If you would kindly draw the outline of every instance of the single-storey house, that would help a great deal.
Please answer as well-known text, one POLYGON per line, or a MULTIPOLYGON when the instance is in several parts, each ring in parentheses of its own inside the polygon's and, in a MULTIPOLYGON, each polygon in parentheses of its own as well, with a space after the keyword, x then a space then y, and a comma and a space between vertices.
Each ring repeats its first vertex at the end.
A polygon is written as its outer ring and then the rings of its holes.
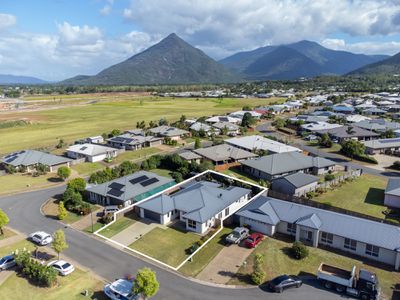
POLYGON ((163 125, 164 126, 160 126, 153 128, 149 130, 152 135, 159 137, 168 137, 172 139, 173 140, 178 140, 182 138, 183 137, 190 135, 189 131, 169 126, 163 125))
POLYGON ((239 216, 241 225, 248 224, 252 230, 260 232, 272 237, 276 233, 281 233, 293 236, 296 241, 301 241, 314 247, 321 245, 325 248, 333 248, 393 266, 397 271, 400 267, 400 228, 396 226, 386 224, 348 215, 281 200, 269 197, 260 196, 241 209, 236 215, 239 216))
POLYGON ((218 145, 205 148, 201 148, 193 150, 193 151, 205 159, 212 161, 216 165, 220 165, 227 164, 240 161, 251 158, 259 156, 249 151, 244 150, 227 144, 222 144, 218 145))
POLYGON ((367 141, 364 142, 365 148, 365 153, 371 155, 379 153, 393 153, 400 152, 400 138, 387 138, 385 139, 379 139, 367 141))
POLYGON ((302 124, 300 127, 302 131, 315 132, 323 130, 327 130, 337 128, 343 127, 343 125, 338 124, 334 123, 330 123, 322 121, 318 121, 320 122, 314 122, 306 124, 302 124))
POLYGON ((86 140, 87 143, 99 144, 104 142, 104 138, 101 136, 96 136, 92 137, 88 137, 86 140))
POLYGON ((167 224, 176 219, 185 223, 186 230, 204 234, 211 228, 220 224, 223 220, 232 215, 250 200, 251 190, 239 187, 232 186, 225 188, 218 183, 206 181, 199 182, 195 182, 190 185, 183 188, 179 191, 170 195, 163 194, 138 204, 139 212, 140 217, 151 219, 162 224, 167 224))
POLYGON ((338 113, 348 114, 352 114, 354 111, 355 110, 353 106, 346 104, 340 104, 332 106, 332 108, 333 112, 338 113))
POLYGON ((87 144, 75 144, 66 149, 68 158, 77 159, 85 158, 86 161, 91 162, 96 162, 101 161, 105 159, 112 159, 118 155, 118 150, 114 148, 109 147, 95 144, 85 143, 87 144))
POLYGON ((400 129, 400 123, 388 121, 384 119, 372 119, 370 120, 366 120, 355 123, 354 124, 355 126, 363 128, 369 130, 380 132, 384 132, 390 129, 395 130, 400 129))
POLYGON ((322 135, 326 133, 333 139, 336 139, 340 143, 347 140, 354 139, 361 141, 364 141, 379 137, 381 135, 372 131, 368 130, 355 126, 341 126, 343 127, 339 127, 331 129, 325 130, 321 130, 316 132, 317 134, 322 135))
POLYGON ((176 183, 173 179, 157 175, 151 172, 143 171, 138 171, 138 172, 101 184, 88 184, 86 190, 89 194, 89 200, 93 203, 99 204, 104 206, 111 205, 116 205, 127 206, 135 202, 142 200, 155 194, 174 185, 176 183))
POLYGON ((362 114, 367 115, 377 116, 381 116, 387 113, 385 112, 387 111, 377 108, 367 108, 362 111, 362 114))
POLYGON ((198 132, 202 131, 206 132, 204 133, 209 136, 213 134, 213 133, 217 135, 219 134, 219 130, 211 126, 204 123, 199 122, 195 122, 190 126, 190 130, 198 132))
POLYGON ((400 208, 400 179, 398 178, 390 178, 388 182, 387 186, 385 190, 384 203, 386 206, 391 207, 400 208))
POLYGON ((33 150, 23 150, 21 151, 12 153, 5 156, 0 160, 3 164, 15 167, 17 169, 26 168, 26 172, 31 172, 35 170, 35 166, 39 164, 45 165, 49 167, 50 172, 54 172, 58 170, 58 168, 63 166, 70 167, 71 159, 64 157, 44 152, 33 150))
POLYGON ((299 172, 316 175, 324 174, 334 170, 336 164, 334 161, 320 157, 307 156, 297 152, 288 152, 286 153, 278 153, 261 157, 259 158, 246 160, 241 162, 242 170, 254 177, 270 181, 287 175, 299 172))
POLYGON ((367 120, 370 120, 370 118, 368 117, 356 114, 354 115, 347 115, 346 117, 346 121, 349 123, 355 123, 367 120))
POLYGON ((259 135, 253 135, 251 136, 238 137, 225 140, 225 143, 248 151, 252 152, 260 150, 266 151, 269 153, 273 153, 296 152, 300 152, 302 151, 298 148, 275 141, 264 137, 259 135))
POLYGON ((218 123, 222 122, 226 122, 234 124, 238 124, 242 122, 241 121, 240 119, 228 116, 212 116, 204 121, 210 124, 218 123))
POLYGON ((164 139, 160 137, 148 136, 136 135, 128 133, 124 134, 107 139, 107 144, 112 147, 121 149, 130 150, 138 150, 142 148, 155 146, 156 145, 161 145, 164 139))
POLYGON ((315 190, 318 186, 319 178, 313 175, 308 174, 300 172, 294 173, 280 178, 274 179, 271 184, 271 190, 284 194, 298 196, 303 196, 310 192, 315 190))
POLYGON ((244 115, 247 113, 250 113, 252 117, 256 119, 260 119, 262 115, 262 114, 255 111, 237 111, 229 114, 229 116, 242 120, 244 115))
POLYGON ((179 156, 185 160, 189 162, 193 162, 200 163, 202 157, 194 152, 189 150, 186 151, 178 153, 179 156))
POLYGON ((224 130, 228 131, 225 133, 229 136, 235 136, 239 134, 240 134, 240 127, 237 125, 232 123, 226 122, 220 122, 212 124, 214 125, 211 126, 217 129, 216 130, 219 132, 223 132, 223 130, 224 130))

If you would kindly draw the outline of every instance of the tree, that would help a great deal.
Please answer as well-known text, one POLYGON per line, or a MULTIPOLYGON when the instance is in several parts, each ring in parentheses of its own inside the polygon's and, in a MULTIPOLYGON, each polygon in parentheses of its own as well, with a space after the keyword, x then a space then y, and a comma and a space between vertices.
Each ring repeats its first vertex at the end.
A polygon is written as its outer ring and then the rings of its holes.
POLYGON ((286 124, 285 120, 281 118, 277 118, 272 124, 274 126, 278 129, 283 128, 286 124))
POLYGON ((65 143, 63 139, 59 139, 59 141, 57 145, 56 146, 57 149, 63 148, 65 145, 65 143))
POLYGON ((60 253, 64 251, 64 250, 68 248, 68 245, 66 241, 64 232, 62 229, 58 229, 53 235, 53 237, 52 248, 57 252, 58 256, 58 260, 59 259, 60 253))
POLYGON ((363 156, 364 154, 365 149, 365 145, 355 140, 349 140, 342 143, 341 153, 342 152, 346 155, 352 158, 355 157, 359 156, 363 156))
POLYGON ((346 130, 346 133, 350 135, 355 133, 354 128, 352 126, 348 126, 346 130))
POLYGON ((322 147, 327 148, 331 148, 333 144, 333 143, 330 137, 327 133, 324 133, 321 137, 319 141, 319 145, 322 147))
POLYGON ((110 134, 110 138, 111 137, 117 136, 121 134, 121 131, 118 129, 113 129, 110 134))
POLYGON ((58 218, 59 220, 63 220, 67 217, 68 213, 68 212, 65 207, 63 201, 60 201, 58 207, 58 218))
POLYGON ((248 106, 250 105, 246 105, 242 107, 242 110, 245 111, 252 111, 253 110, 252 107, 248 106))
POLYGON ((86 185, 86 181, 82 178, 75 178, 73 179, 68 181, 67 186, 67 188, 71 189, 77 192, 83 193, 85 191, 86 185))
POLYGON ((62 180, 65 181, 71 174, 71 169, 65 166, 61 166, 63 167, 58 168, 57 173, 58 177, 62 180))
POLYGON ((381 134, 381 138, 395 138, 396 136, 395 132, 391 129, 389 129, 387 130, 381 134))
POLYGON ((0 210, 0 234, 2 235, 4 234, 3 230, 4 226, 5 226, 9 223, 9 219, 6 213, 1 209, 0 210))
POLYGON ((253 125, 254 125, 256 121, 254 117, 250 114, 252 113, 246 112, 243 116, 243 117, 241 125, 242 127, 249 128, 253 125))
POLYGON ((196 138, 195 141, 194 148, 197 149, 201 148, 201 142, 199 138, 196 138))
POLYGON ((145 298, 149 298, 155 296, 159 289, 159 282, 158 282, 156 277, 156 273, 149 268, 143 268, 138 271, 138 272, 135 279, 133 284, 132 291, 135 294, 140 294, 145 298))
POLYGON ((251 278, 254 283, 258 285, 262 284, 265 278, 266 274, 263 270, 264 257, 263 254, 259 253, 257 253, 254 258, 254 267, 252 275, 251 273, 251 278))

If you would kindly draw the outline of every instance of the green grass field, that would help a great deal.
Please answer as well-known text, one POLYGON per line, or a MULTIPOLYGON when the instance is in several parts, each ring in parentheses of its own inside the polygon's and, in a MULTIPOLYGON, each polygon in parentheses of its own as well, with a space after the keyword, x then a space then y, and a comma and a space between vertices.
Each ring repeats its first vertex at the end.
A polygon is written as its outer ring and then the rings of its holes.
POLYGON ((133 151, 127 151, 118 155, 116 158, 115 157, 111 163, 112 164, 119 164, 123 162, 124 161, 130 161, 135 160, 148 158, 150 156, 161 152, 161 150, 156 148, 144 148, 139 150, 133 151))
POLYGON ((90 163, 92 162, 85 162, 72 166, 71 169, 75 170, 80 175, 88 175, 92 173, 100 170, 104 168, 105 168, 105 166, 98 162, 90 163))
MULTIPOLYGON (((135 220, 129 217, 124 217, 121 217, 115 222, 106 228, 99 232, 102 235, 108 238, 110 238, 120 232, 127 228, 136 222, 135 220)), ((91 232, 91 227, 90 230, 91 232)))
MULTIPOLYGON (((150 97, 132 97, 110 95, 107 101, 78 106, 62 106, 62 108, 20 112, 11 112, 0 116, 1 120, 14 120, 23 119, 30 120, 32 124, 13 128, 13 130, 5 129, 0 129, 0 154, 22 149, 46 147, 54 147, 61 137, 65 142, 70 143, 77 139, 109 132, 115 128, 122 130, 135 128, 136 122, 144 120, 148 122, 152 120, 157 121, 161 118, 165 118, 170 121, 177 120, 181 115, 185 115, 189 118, 215 114, 222 114, 241 109, 245 105, 255 106, 260 105, 266 105, 272 102, 283 101, 279 99, 198 99, 200 100, 181 98, 177 99, 150 97)), ((96 95, 90 96, 95 99, 96 95)))
POLYGON ((17 174, 8 174, 0 177, 0 194, 7 194, 15 192, 22 192, 27 191, 38 188, 43 188, 62 183, 58 179, 54 173, 50 173, 36 177, 32 177, 31 175, 27 174, 15 173, 17 174))
POLYGON ((365 174, 351 182, 345 182, 341 187, 331 190, 326 193, 322 194, 312 200, 324 203, 330 203, 331 205, 358 212, 380 218, 384 218, 382 211, 386 210, 383 204, 384 196, 384 192, 387 183, 387 179, 383 177, 365 174))

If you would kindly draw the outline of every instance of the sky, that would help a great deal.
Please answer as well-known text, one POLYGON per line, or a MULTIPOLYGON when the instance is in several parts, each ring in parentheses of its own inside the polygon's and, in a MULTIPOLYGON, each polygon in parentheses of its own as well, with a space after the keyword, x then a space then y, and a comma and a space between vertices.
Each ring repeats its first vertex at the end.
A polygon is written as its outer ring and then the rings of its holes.
POLYGON ((56 81, 82 74, 92 75, 111 65, 124 60, 156 43, 173 31, 182 38, 215 59, 220 59, 240 51, 251 50, 262 46, 290 43, 305 39, 315 41, 329 48, 367 54, 385 54, 392 55, 400 52, 400 0, 186 0, 0 0, 0 74, 8 74, 32 76, 51 81, 56 81))

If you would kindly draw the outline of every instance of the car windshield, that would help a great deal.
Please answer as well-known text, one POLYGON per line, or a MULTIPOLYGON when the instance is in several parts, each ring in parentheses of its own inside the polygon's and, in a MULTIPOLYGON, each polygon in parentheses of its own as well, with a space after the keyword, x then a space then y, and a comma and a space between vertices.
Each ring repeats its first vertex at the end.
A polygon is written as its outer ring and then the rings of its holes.
POLYGON ((249 237, 246 239, 250 242, 253 242, 255 240, 251 237, 249 237))
POLYGON ((233 233, 233 236, 238 237, 240 237, 240 232, 236 231, 233 231, 232 235, 233 233))
POLYGON ((4 263, 5 263, 6 259, 5 258, 1 258, 0 261, 0 265, 4 263))
POLYGON ((68 263, 66 263, 62 265, 62 268, 65 269, 70 267, 71 265, 68 263))
POLYGON ((281 283, 283 281, 288 279, 290 278, 286 275, 281 275, 283 276, 280 276, 272 280, 272 283, 276 285, 281 283))

